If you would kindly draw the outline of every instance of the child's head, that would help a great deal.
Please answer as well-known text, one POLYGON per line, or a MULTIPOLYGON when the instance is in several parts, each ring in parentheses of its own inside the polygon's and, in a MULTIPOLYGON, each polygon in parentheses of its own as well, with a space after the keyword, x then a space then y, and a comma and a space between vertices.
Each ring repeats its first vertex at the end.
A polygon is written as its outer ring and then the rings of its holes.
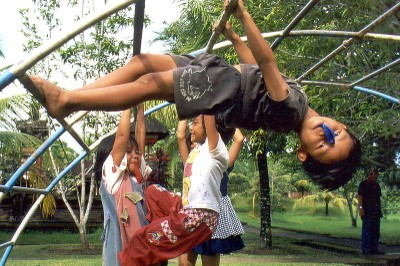
POLYGON ((360 160, 361 149, 359 141, 347 129, 345 125, 337 121, 327 117, 316 116, 306 120, 300 133, 300 146, 297 153, 299 159, 303 164, 304 169, 311 177, 314 181, 322 187, 331 190, 335 189, 346 183, 350 179, 360 160))
POLYGON ((139 146, 134 136, 134 133, 131 132, 127 148, 126 152, 127 156, 127 161, 128 165, 127 169, 128 169, 130 173, 134 173, 134 171, 135 167, 140 169, 141 159, 142 159, 142 155, 139 149, 139 146))
POLYGON ((368 173, 368 180, 372 181, 376 181, 378 177, 378 173, 376 169, 375 168, 371 168, 368 173))
POLYGON ((204 143, 207 137, 206 132, 204 121, 204 116, 202 115, 198 115, 200 116, 195 117, 190 125, 189 130, 190 130, 191 142, 192 143, 196 142, 201 144, 204 143))
MULTIPOLYGON (((105 161, 109 155, 113 148, 115 140, 115 134, 107 137, 102 140, 99 144, 97 148, 96 161, 94 166, 95 176, 97 180, 101 180, 102 176, 102 168, 105 161)), ((138 148, 138 144, 134 137, 134 134, 131 132, 128 146, 126 151, 127 155, 128 166, 129 172, 133 173, 134 169, 133 167, 135 163, 140 169, 141 157, 142 157, 138 148)))

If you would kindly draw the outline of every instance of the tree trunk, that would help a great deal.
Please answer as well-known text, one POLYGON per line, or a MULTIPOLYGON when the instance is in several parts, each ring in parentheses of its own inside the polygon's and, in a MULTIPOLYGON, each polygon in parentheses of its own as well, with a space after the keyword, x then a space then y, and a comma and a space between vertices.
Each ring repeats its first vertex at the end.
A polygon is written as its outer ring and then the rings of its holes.
POLYGON ((80 242, 82 246, 82 250, 86 252, 89 251, 89 243, 87 238, 86 223, 80 223, 78 227, 79 227, 80 241, 80 242))
POLYGON ((326 204, 325 209, 325 215, 328 216, 329 216, 329 208, 328 210, 329 203, 327 202, 325 202, 325 206, 326 204))
MULTIPOLYGON (((353 227, 357 227, 357 216, 355 218, 354 212, 352 206, 353 196, 350 196, 348 192, 345 189, 344 193, 347 203, 350 215, 352 228, 353 227)), ((357 215, 357 213, 355 214, 357 215)))
POLYGON ((260 239, 260 248, 265 249, 266 247, 271 248, 272 246, 271 220, 271 209, 270 192, 268 171, 267 158, 266 154, 267 153, 263 152, 259 154, 258 153, 257 158, 259 171, 260 185, 260 214, 261 218, 260 239))

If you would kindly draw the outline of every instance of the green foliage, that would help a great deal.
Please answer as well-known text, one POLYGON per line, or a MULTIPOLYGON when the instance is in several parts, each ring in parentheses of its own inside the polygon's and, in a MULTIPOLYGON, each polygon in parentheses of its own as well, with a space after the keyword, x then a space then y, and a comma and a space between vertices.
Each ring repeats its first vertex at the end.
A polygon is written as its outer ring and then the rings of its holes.
POLYGON ((30 111, 29 106, 30 108, 30 102, 25 95, 16 95, 18 96, 13 96, 0 99, 0 128, 11 131, 16 130, 16 125, 15 121, 19 119, 20 120, 24 118, 30 111))
MULTIPOLYGON (((360 138, 363 149, 363 164, 368 165, 372 161, 387 168, 396 168, 398 164, 400 125, 400 106, 377 97, 350 90, 345 90, 332 86, 310 85, 304 86, 309 98, 311 106, 321 115, 331 116, 346 124, 351 132, 360 138)), ((335 56, 334 60, 331 60, 303 79, 342 83, 351 83, 399 58, 400 46, 399 42, 364 39, 356 42, 351 46, 335 56)), ((396 4, 394 0, 376 1, 356 1, 348 0, 335 2, 319 1, 304 18, 296 25, 295 30, 360 31, 389 8, 396 4)), ((177 53, 193 51, 204 47, 207 39, 210 35, 209 29, 216 18, 222 11, 222 4, 206 1, 199 5, 199 1, 180 1, 183 11, 179 19, 162 31, 158 39, 169 41, 172 46, 171 51, 177 53)), ((348 38, 344 36, 333 37, 329 35, 310 35, 293 38, 286 38, 275 50, 276 59, 281 72, 295 79, 328 55, 343 43, 348 38)), ((284 29, 306 4, 302 2, 277 0, 273 1, 250 0, 245 3, 247 8, 262 32, 278 31, 284 29)), ((293 163, 294 159, 283 152, 294 153, 298 144, 294 135, 287 136, 286 140, 275 135, 267 136, 263 131, 257 131, 251 138, 254 153, 259 154, 266 148, 269 155, 282 152, 271 158, 285 161, 289 167, 288 172, 298 171, 299 165, 293 163)), ((396 87, 400 83, 399 66, 395 66, 389 71, 385 71, 374 77, 357 85, 391 95, 397 95, 396 87)), ((399 24, 396 16, 391 16, 374 30, 375 33, 394 34, 399 33, 399 24)), ((230 63, 239 63, 232 48, 216 52, 230 63)), ((241 36, 245 33, 238 22, 231 18, 234 28, 241 36)), ((267 40, 272 43, 274 39, 267 40)))
POLYGON ((400 191, 396 188, 388 188, 386 189, 385 189, 381 198, 382 212, 384 217, 387 218, 389 215, 396 214, 400 213, 400 191))
POLYGON ((231 198, 235 197, 237 194, 244 195, 242 194, 249 195, 249 190, 251 189, 251 185, 249 181, 249 177, 244 175, 243 173, 239 173, 235 171, 232 171, 229 175, 228 193, 230 197, 231 198))

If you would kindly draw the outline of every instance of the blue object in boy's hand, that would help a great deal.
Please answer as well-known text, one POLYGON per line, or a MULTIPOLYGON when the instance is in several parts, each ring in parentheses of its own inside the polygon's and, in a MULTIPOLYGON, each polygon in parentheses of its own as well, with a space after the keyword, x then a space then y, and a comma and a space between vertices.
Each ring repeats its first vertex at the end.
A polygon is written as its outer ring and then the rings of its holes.
POLYGON ((324 133, 329 143, 334 144, 335 142, 335 134, 333 130, 327 125, 324 123, 323 122, 322 126, 324 133))

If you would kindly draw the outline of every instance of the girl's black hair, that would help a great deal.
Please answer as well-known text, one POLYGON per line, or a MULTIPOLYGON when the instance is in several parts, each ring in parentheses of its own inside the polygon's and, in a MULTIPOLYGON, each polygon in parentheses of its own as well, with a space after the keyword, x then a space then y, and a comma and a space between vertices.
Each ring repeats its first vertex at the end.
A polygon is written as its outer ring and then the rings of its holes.
POLYGON ((347 158, 339 162, 332 164, 325 164, 318 161, 310 156, 303 162, 303 168, 307 174, 311 177, 312 181, 319 185, 320 187, 325 189, 332 190, 336 189, 340 187, 346 183, 351 179, 354 172, 355 172, 360 161, 361 153, 361 146, 359 140, 352 134, 348 132, 353 141, 351 149, 347 158))

